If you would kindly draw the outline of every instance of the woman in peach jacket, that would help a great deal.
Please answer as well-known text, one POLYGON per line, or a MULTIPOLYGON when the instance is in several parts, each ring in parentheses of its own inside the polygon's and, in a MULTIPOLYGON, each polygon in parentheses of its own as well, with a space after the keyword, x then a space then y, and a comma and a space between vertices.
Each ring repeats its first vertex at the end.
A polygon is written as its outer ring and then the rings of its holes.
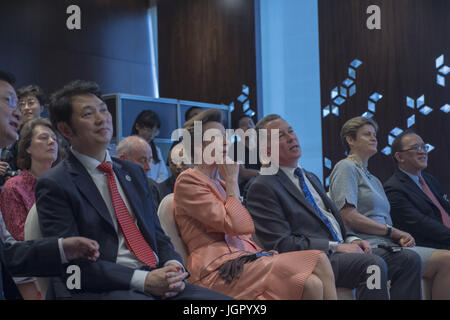
POLYGON ((336 291, 333 272, 326 254, 318 250, 301 251, 279 254, 274 251, 263 251, 251 239, 251 234, 255 232, 253 222, 249 213, 241 203, 238 185, 239 164, 231 162, 225 153, 228 142, 225 138, 225 130, 221 121, 221 111, 210 109, 198 115, 186 123, 184 127, 191 135, 191 152, 203 155, 203 164, 195 164, 193 169, 189 169, 180 174, 176 182, 174 199, 175 211, 175 219, 189 254, 186 264, 191 276, 191 282, 220 292, 238 299, 336 299, 336 291), (200 145, 194 147, 194 121, 201 121, 203 132, 210 129, 215 129, 212 141, 205 141, 200 145), (208 153, 215 160, 208 162, 207 155, 208 153), (232 164, 221 164, 227 159, 232 164))

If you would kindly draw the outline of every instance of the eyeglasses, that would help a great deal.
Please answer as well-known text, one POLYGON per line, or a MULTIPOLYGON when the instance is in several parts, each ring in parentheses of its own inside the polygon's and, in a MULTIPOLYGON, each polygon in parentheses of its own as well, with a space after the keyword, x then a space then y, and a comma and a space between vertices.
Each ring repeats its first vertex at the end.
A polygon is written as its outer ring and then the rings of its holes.
POLYGON ((403 150, 398 151, 400 152, 413 151, 417 152, 417 153, 422 151, 427 152, 429 151, 429 145, 424 144, 422 145, 418 145, 414 146, 409 149, 403 150))
POLYGON ((18 101, 16 97, 12 96, 6 96, 8 97, 3 97, 2 100, 6 101, 9 107, 13 108, 12 109, 16 110, 18 105, 18 101))
POLYGON ((37 103, 37 100, 33 99, 29 99, 25 101, 20 101, 19 103, 19 107, 22 109, 27 106, 31 107, 33 105, 37 103))

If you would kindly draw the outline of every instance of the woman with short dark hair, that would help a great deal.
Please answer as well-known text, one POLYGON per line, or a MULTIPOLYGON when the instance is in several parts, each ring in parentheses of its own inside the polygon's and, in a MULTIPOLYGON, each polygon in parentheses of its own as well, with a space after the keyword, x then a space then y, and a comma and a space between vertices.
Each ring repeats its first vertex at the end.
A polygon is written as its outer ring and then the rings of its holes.
POLYGON ((162 182, 168 178, 168 172, 167 168, 163 159, 162 153, 159 147, 155 144, 154 139, 158 135, 161 124, 158 114, 150 110, 143 110, 137 117, 132 127, 131 135, 137 135, 141 137, 148 142, 152 150, 153 157, 151 161, 151 168, 148 176, 158 183, 162 182))

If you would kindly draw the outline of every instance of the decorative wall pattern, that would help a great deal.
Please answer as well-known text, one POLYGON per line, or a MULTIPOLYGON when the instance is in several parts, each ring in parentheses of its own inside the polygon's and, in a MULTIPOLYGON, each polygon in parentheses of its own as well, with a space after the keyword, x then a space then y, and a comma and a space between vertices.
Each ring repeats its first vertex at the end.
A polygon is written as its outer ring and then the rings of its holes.
POLYGON ((345 150, 340 140, 340 130, 345 121, 356 116, 364 116, 376 120, 380 127, 378 134, 378 145, 379 151, 369 162, 369 170, 384 183, 393 173, 395 166, 391 153, 391 146, 396 136, 407 129, 412 129, 420 135, 429 146, 430 153, 427 171, 438 177, 446 192, 450 192, 450 152, 448 146, 450 135, 450 90, 448 90, 447 77, 450 70, 448 60, 450 53, 450 31, 447 24, 450 19, 450 0, 398 0, 394 1, 376 0, 349 0, 343 1, 319 0, 319 35, 321 78, 321 107, 322 123, 324 184, 328 186, 330 173, 334 165, 345 157, 345 150), (369 30, 366 26, 367 15, 366 8, 374 3, 381 8, 381 30, 369 30), (354 92, 346 91, 349 86, 354 86, 354 92))

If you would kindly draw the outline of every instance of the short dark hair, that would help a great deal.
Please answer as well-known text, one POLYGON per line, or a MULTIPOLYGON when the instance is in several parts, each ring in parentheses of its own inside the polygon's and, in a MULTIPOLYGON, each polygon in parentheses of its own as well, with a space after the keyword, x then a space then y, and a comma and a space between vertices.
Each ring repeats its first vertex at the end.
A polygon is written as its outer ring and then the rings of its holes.
MULTIPOLYGON (((51 123, 48 119, 44 118, 37 118, 24 124, 24 125, 21 131, 18 143, 18 150, 17 163, 19 168, 22 169, 27 170, 31 168, 32 161, 31 156, 27 151, 31 144, 35 128, 40 125, 49 128, 53 130, 51 123)), ((65 153, 58 145, 58 157, 52 165, 52 167, 56 165, 65 155, 65 153)), ((56 143, 59 145, 59 138, 57 133, 55 133, 57 139, 56 143)))
POLYGON ((50 98, 49 109, 49 114, 52 125, 57 131, 57 123, 62 122, 67 123, 71 128, 71 119, 73 111, 72 100, 74 96, 88 94, 92 94, 96 96, 101 100, 101 93, 98 84, 94 82, 90 81, 78 80, 74 80, 69 83, 62 88, 53 93, 50 98))
POLYGON ((30 95, 35 96, 38 100, 40 105, 43 106, 45 105, 47 101, 47 97, 43 90, 38 86, 36 85, 29 85, 21 88, 17 90, 17 95, 19 100, 24 97, 30 95))
POLYGON ((190 115, 191 111, 195 110, 196 109, 201 109, 201 107, 194 106, 190 108, 186 111, 185 116, 185 121, 187 121, 191 119, 193 117, 191 116, 190 115))
POLYGON ((132 130, 131 135, 137 135, 138 133, 136 126, 138 125, 141 127, 147 127, 152 128, 156 126, 159 130, 161 123, 159 117, 157 113, 151 110, 144 110, 138 114, 132 127, 132 130))
POLYGON ((16 81, 15 76, 11 73, 7 71, 3 70, 0 70, 0 80, 2 80, 10 84, 11 86, 14 85, 15 81, 16 81))
POLYGON ((395 153, 401 151, 403 148, 402 142, 403 138, 407 135, 413 134, 417 134, 414 130, 410 129, 408 129, 404 131, 395 138, 392 144, 391 150, 391 154, 395 162, 397 163, 397 161, 395 157, 395 153))
MULTIPOLYGON (((153 128, 156 126, 159 130, 161 123, 159 117, 157 113, 151 110, 144 110, 138 114, 132 127, 131 135, 138 135, 138 132, 136 126, 153 128)), ((153 157, 154 163, 158 163, 162 160, 159 157, 156 147, 155 143, 153 140, 149 143, 152 150, 153 157)))

